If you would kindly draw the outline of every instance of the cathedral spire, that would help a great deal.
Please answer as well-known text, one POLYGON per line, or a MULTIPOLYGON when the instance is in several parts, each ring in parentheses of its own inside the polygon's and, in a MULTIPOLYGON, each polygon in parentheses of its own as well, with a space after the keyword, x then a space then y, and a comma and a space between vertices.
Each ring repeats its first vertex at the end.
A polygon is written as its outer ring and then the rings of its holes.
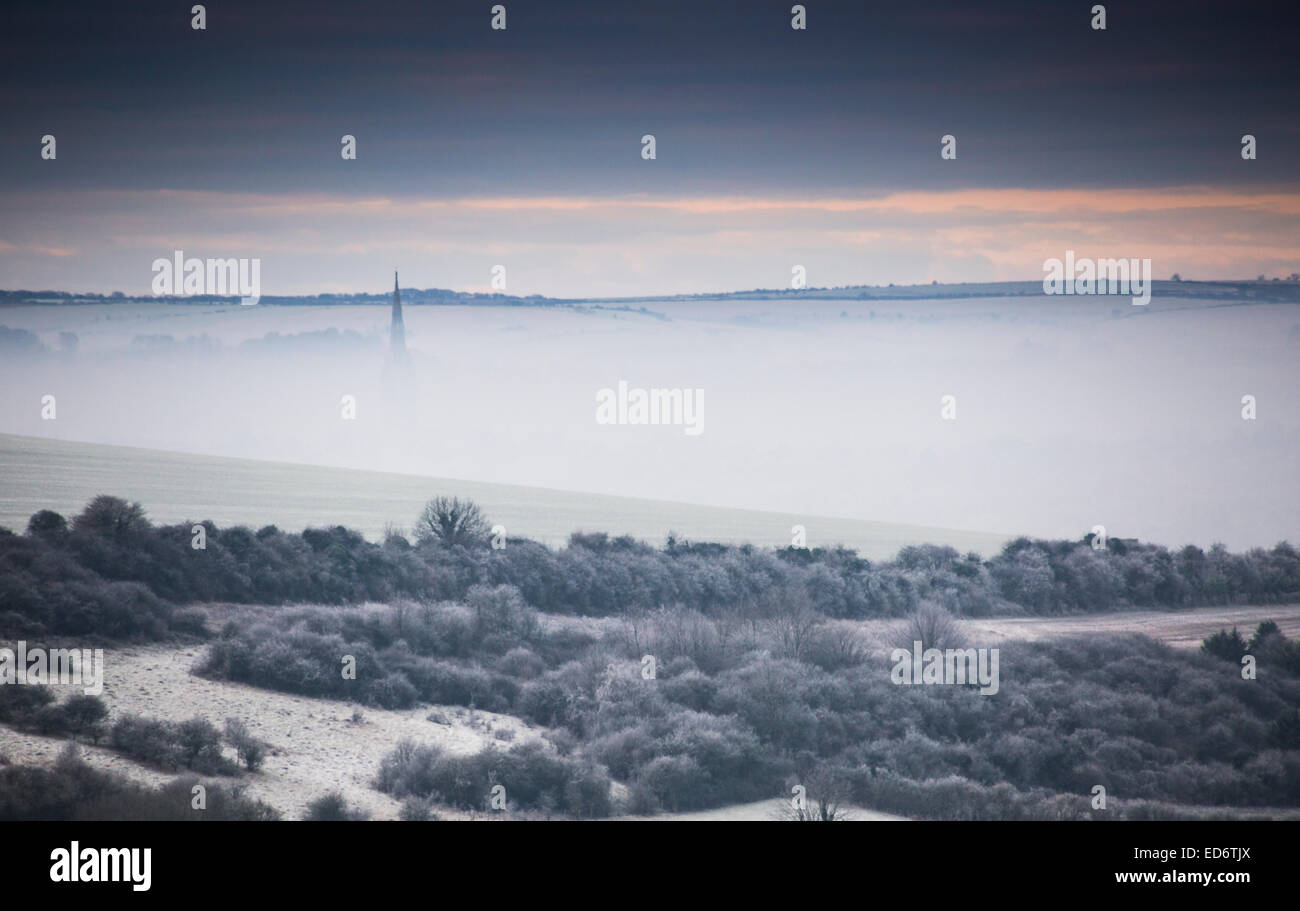
POLYGON ((394 277, 394 284, 390 336, 390 356, 397 358, 406 357, 405 337, 397 270, 395 268, 394 277))

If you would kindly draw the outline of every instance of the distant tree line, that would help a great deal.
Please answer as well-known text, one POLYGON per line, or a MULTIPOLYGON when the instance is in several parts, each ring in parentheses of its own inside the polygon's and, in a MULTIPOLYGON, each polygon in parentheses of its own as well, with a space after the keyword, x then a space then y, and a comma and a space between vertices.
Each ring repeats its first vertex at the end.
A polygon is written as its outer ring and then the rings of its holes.
POLYGON ((377 544, 342 526, 287 532, 273 526, 220 528, 211 522, 152 525, 139 504, 101 495, 70 521, 48 509, 34 514, 22 536, 0 528, 0 633, 95 635, 111 638, 157 638, 173 633, 201 633, 201 620, 176 606, 201 602, 354 604, 366 602, 463 600, 473 586, 513 585, 528 604, 546 613, 617 617, 672 604, 709 614, 750 605, 775 595, 805 599, 822 615, 838 618, 900 617, 929 602, 964 618, 1008 614, 1052 615, 1097 611, 1300 600, 1300 555, 1289 542, 1236 554, 1217 544, 1207 550, 1191 545, 1175 550, 1113 537, 1096 549, 1089 537, 1078 541, 1014 539, 992 560, 935 545, 905 546, 893 560, 872 562, 845 548, 773 549, 684 541, 670 535, 662 547, 602 533, 573 533, 566 548, 552 549, 531 540, 512 539, 500 550, 489 546, 486 520, 473 503, 439 497, 418 519, 416 541, 392 532, 377 544))

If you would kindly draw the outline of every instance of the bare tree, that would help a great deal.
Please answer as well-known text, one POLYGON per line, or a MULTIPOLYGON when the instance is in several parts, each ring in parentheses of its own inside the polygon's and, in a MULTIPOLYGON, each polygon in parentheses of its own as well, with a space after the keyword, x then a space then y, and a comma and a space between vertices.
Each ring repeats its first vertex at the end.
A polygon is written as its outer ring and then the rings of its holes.
POLYGON ((255 738, 245 723, 237 718, 226 718, 225 723, 225 738, 236 750, 239 759, 243 762, 249 771, 255 771, 261 766, 266 750, 266 744, 255 738))
POLYGON ((808 644, 804 651, 803 660, 817 665, 828 671, 833 671, 862 664, 868 654, 861 634, 851 624, 827 623, 814 631, 808 644))
POLYGON ((412 615, 413 605, 409 602, 398 598, 389 607, 389 616, 393 622, 395 635, 400 639, 405 637, 408 618, 412 615))
POLYGON ((942 650, 962 646, 963 638, 958 621, 953 615, 941 607, 930 602, 923 602, 909 618, 905 627, 907 636, 905 644, 909 648, 915 641, 920 641, 923 650, 934 648, 942 650))
POLYGON ((406 538, 402 529, 391 521, 385 523, 382 539, 385 546, 403 549, 409 548, 410 545, 406 538))
POLYGON ((770 606, 771 614, 770 627, 779 654, 798 660, 802 659, 818 628, 827 619, 812 603, 806 592, 796 587, 776 596, 770 606))
POLYGON ((478 546, 486 541, 489 531, 489 523, 478 506, 472 500, 440 496, 429 501, 416 522, 414 532, 419 542, 444 546, 462 545, 468 547, 478 546))
POLYGON ((849 816, 845 806, 851 792, 849 784, 840 773, 825 768, 814 771, 808 778, 803 793, 792 797, 784 803, 777 815, 780 820, 822 822, 847 820, 849 816))

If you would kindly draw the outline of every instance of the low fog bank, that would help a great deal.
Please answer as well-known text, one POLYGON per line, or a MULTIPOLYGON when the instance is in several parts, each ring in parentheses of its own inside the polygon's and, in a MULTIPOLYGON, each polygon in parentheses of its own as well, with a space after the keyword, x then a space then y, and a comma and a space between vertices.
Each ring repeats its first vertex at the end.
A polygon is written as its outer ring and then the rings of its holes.
POLYGON ((1173 544, 1223 542, 1236 549, 1295 539, 1300 493, 1300 408, 1297 401, 1300 311, 1290 305, 1204 306, 1182 299, 1133 308, 1126 298, 1006 299, 950 301, 804 301, 646 302, 645 309, 474 307, 407 307, 410 378, 385 370, 389 312, 381 307, 250 307, 134 304, 4 308, 0 336, 0 432, 199 453, 397 472, 765 510, 1074 539, 1099 523, 1111 534, 1173 544), (690 436, 682 426, 604 426, 595 421, 597 392, 624 380, 632 387, 703 390, 702 433, 690 436), (1257 419, 1242 420, 1242 396, 1255 396, 1257 419), (955 396, 955 420, 941 417, 942 397, 955 396), (55 396, 56 418, 41 418, 45 395, 55 396), (355 419, 343 419, 343 397, 355 398, 355 419))

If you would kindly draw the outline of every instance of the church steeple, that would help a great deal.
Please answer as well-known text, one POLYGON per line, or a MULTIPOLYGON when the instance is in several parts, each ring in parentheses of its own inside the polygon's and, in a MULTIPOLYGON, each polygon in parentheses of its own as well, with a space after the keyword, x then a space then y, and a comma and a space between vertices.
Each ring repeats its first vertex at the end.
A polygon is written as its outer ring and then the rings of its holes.
POLYGON ((394 284, 390 336, 390 356, 397 358, 406 357, 405 337, 397 269, 394 274, 394 284))

